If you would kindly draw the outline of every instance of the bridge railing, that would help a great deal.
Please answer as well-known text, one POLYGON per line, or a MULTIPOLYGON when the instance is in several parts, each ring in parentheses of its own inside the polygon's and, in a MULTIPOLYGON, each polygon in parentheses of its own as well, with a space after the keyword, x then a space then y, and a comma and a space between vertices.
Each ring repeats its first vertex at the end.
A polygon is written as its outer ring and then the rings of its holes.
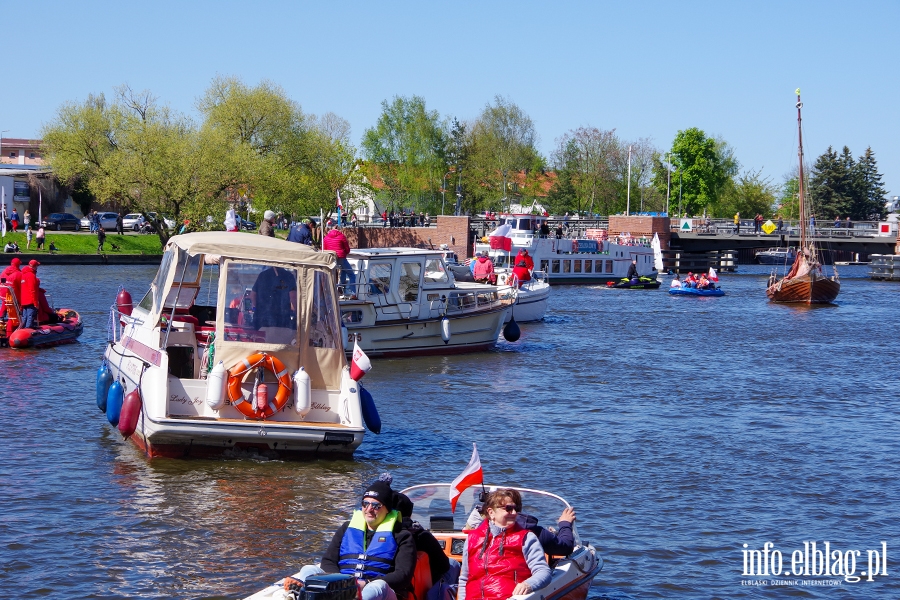
MULTIPOLYGON (((689 233, 721 237, 730 237, 735 235, 748 236, 778 236, 782 235, 799 236, 801 224, 797 221, 784 221, 780 229, 776 228, 770 235, 761 230, 757 231, 753 219, 741 219, 738 233, 732 219, 711 219, 708 225, 703 219, 693 219, 691 231, 681 229, 681 220, 672 218, 671 227, 671 232, 689 233)), ((873 221, 856 221, 851 223, 843 222, 837 227, 833 222, 817 223, 814 228, 807 224, 807 232, 812 231, 813 237, 843 237, 848 238, 871 237, 889 237, 897 234, 893 233, 888 236, 879 233, 879 222, 873 221)))

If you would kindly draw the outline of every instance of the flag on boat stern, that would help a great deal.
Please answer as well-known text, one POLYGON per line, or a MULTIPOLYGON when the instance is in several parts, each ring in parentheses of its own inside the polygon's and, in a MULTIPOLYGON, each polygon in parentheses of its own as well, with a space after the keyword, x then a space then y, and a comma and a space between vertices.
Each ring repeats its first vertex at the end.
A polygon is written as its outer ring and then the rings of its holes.
POLYGON ((370 370, 372 366, 369 358, 358 345, 355 341, 354 343, 354 350, 352 356, 350 368, 350 375, 351 379, 358 381, 370 370))
POLYGON ((716 272, 714 268, 710 267, 709 271, 708 276, 709 279, 714 282, 718 282, 720 280, 719 279, 716 272))
POLYGON ((476 444, 473 443, 473 452, 469 462, 464 470, 452 483, 450 488, 449 497, 451 505, 451 512, 455 512, 456 505, 459 497, 464 490, 476 484, 483 484, 483 472, 478 453, 476 444))

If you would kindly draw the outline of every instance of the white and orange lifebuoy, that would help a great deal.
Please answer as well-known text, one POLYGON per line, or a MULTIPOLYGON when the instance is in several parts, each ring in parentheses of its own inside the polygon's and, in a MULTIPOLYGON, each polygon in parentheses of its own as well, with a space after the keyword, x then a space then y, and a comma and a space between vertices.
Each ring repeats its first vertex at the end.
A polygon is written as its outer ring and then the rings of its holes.
POLYGON ((292 380, 283 363, 275 357, 265 353, 255 353, 235 365, 227 371, 227 396, 231 404, 247 417, 254 419, 264 419, 269 418, 284 407, 291 394, 292 388, 292 380), (272 402, 267 402, 263 410, 254 409, 251 403, 244 398, 241 385, 246 374, 261 365, 275 376, 279 384, 278 390, 272 402))

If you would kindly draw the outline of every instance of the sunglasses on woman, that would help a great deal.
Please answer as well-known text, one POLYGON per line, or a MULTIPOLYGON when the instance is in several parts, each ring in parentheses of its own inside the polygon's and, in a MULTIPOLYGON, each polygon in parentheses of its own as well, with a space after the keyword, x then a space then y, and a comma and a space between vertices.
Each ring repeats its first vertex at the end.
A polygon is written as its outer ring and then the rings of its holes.
POLYGON ((505 511, 509 513, 513 512, 517 512, 518 510, 515 504, 506 504, 508 505, 503 505, 495 507, 496 508, 501 508, 505 510, 505 511))

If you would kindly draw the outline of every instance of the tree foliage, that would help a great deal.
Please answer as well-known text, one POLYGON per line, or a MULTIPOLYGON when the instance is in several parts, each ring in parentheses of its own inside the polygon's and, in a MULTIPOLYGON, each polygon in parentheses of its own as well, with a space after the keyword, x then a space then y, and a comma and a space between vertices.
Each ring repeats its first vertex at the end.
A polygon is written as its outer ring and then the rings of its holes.
MULTIPOLYGON (((725 213, 718 208, 719 197, 730 178, 735 175, 739 166, 731 150, 724 141, 711 138, 697 127, 677 132, 670 153, 670 161, 679 170, 672 174, 673 187, 677 181, 680 188, 682 213, 692 215, 701 214, 704 210, 717 216, 725 213)), ((657 161, 654 176, 654 182, 661 195, 666 192, 666 175, 661 161, 657 161)))
POLYGON ((849 148, 845 146, 839 155, 831 146, 817 158, 809 176, 809 194, 818 217, 831 218, 848 216, 853 220, 879 220, 884 212, 884 198, 885 194, 874 153, 870 146, 858 161, 854 159, 849 148))

